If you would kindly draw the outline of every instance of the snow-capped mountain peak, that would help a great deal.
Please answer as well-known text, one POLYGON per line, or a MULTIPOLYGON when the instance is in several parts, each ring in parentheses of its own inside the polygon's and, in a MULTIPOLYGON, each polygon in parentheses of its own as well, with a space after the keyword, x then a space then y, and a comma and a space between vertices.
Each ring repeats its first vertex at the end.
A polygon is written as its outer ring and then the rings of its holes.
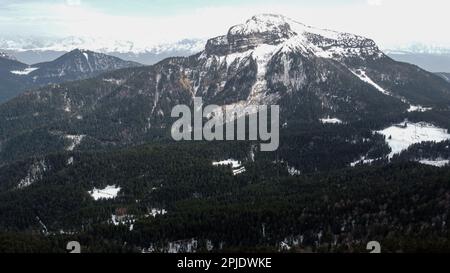
MULTIPOLYGON (((196 57, 203 71, 220 71, 221 75, 218 86, 214 88, 213 95, 221 94, 226 104, 232 101, 226 97, 237 97, 240 101, 231 105, 238 107, 259 104, 270 104, 277 103, 287 97, 305 88, 313 82, 319 85, 327 85, 332 83, 327 80, 334 76, 330 76, 331 67, 338 66, 340 73, 352 79, 355 85, 361 84, 385 96, 389 96, 397 100, 399 104, 408 105, 409 109, 426 109, 426 107, 415 106, 414 101, 394 93, 397 86, 392 86, 384 73, 369 67, 371 63, 392 63, 390 59, 381 51, 373 40, 353 34, 312 27, 280 15, 263 14, 254 16, 242 24, 231 27, 226 35, 213 38, 208 41, 204 51, 196 57), (237 86, 235 77, 241 77, 242 72, 249 81, 254 81, 252 85, 242 88, 242 84, 237 86)), ((198 85, 194 87, 193 94, 203 96, 212 93, 211 88, 200 83, 211 81, 205 73, 192 75, 192 81, 198 85)), ((327 108, 333 111, 338 108, 331 99, 321 106, 327 108)), ((327 97, 336 91, 329 91, 322 93, 322 86, 317 93, 319 97, 327 97)))
POLYGON ((275 33, 285 34, 285 36, 291 37, 295 35, 302 35, 306 33, 310 33, 320 35, 327 38, 332 39, 337 39, 341 33, 334 31, 323 29, 315 28, 301 23, 289 18, 282 15, 272 14, 259 14, 261 15, 256 15, 249 19, 243 24, 237 25, 232 27, 229 32, 230 35, 249 35, 251 34, 268 32, 275 33))
POLYGON ((234 26, 229 30, 229 35, 248 35, 268 32, 272 33, 276 33, 283 34, 286 36, 291 36, 295 34, 292 31, 289 23, 289 19, 280 15, 264 14, 253 16, 253 17, 246 21, 246 23, 234 26))
MULTIPOLYGON (((301 126, 302 130, 310 123, 326 126, 347 126, 355 123, 359 129, 365 120, 388 120, 405 115, 410 111, 418 111, 447 109, 450 104, 450 85, 436 76, 409 64, 396 62, 383 54, 372 40, 355 35, 313 28, 286 18, 269 15, 252 17, 243 24, 230 28, 226 34, 209 40, 204 51, 188 57, 169 57, 152 66, 131 68, 104 74, 108 71, 95 69, 99 73, 87 73, 91 76, 102 74, 88 82, 52 85, 20 97, 12 104, 7 104, 0 109, 6 116, 0 123, 7 130, 5 135, 22 132, 25 124, 31 128, 40 129, 48 124, 60 123, 63 130, 68 128, 66 124, 77 126, 76 131, 67 132, 67 135, 88 135, 94 132, 96 137, 124 145, 145 140, 154 129, 169 129, 172 121, 169 114, 176 104, 193 105, 195 97, 201 97, 205 104, 216 105, 241 117, 254 114, 260 105, 279 105, 282 126, 301 126), (36 109, 50 109, 43 120, 35 117, 36 109)), ((79 71, 92 71, 96 64, 109 63, 108 67, 115 70, 117 60, 104 56, 96 60, 97 54, 83 50, 76 50, 50 63, 41 63, 33 67, 40 67, 28 75, 29 79, 39 81, 38 86, 45 84, 77 79, 81 79, 79 71)), ((341 139, 346 142, 352 139, 341 139)))
POLYGON ((300 23, 282 15, 267 14, 255 15, 243 24, 232 26, 226 35, 211 39, 207 42, 206 49, 207 53, 212 54, 225 55, 254 49, 261 45, 279 45, 279 50, 288 51, 294 51, 310 55, 310 54, 325 58, 332 58, 339 59, 345 57, 359 56, 372 57, 379 57, 383 54, 376 45, 374 41, 361 36, 329 30, 316 28, 300 23))

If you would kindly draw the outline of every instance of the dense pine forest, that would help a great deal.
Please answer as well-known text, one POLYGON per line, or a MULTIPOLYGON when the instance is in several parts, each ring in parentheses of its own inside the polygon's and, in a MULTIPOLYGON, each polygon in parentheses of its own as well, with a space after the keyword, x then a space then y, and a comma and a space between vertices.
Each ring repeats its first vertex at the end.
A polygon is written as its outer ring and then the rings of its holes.
MULTIPOLYGON (((0 181, 0 251, 35 252, 65 252, 65 244, 72 240, 80 241, 84 252, 166 252, 174 249, 218 252, 239 251, 334 252, 363 252, 368 241, 377 240, 382 243, 383 251, 392 252, 449 251, 448 211, 450 204, 450 168, 438 168, 405 161, 397 163, 341 168, 328 167, 328 171, 301 172, 291 176, 285 161, 265 158, 260 152, 252 156, 253 143, 241 142, 202 143, 169 143, 151 144, 109 152, 80 152, 50 155, 42 158, 33 158, 2 167, 0 181), (17 189, 16 182, 26 175, 24 166, 40 164, 47 166, 37 182, 23 189, 17 189), (116 199, 94 201, 88 192, 94 188, 102 188, 112 184, 122 187, 116 199), (246 170, 243 174, 234 176, 229 166, 212 166, 212 160, 234 158, 242 161, 246 170), (165 213, 151 213, 155 209, 164 209, 165 213), (122 218, 114 224, 114 216, 122 218), (70 159, 74 161, 70 164, 65 163, 70 159)), ((415 146, 400 156, 405 158, 419 148, 415 146)), ((319 153, 326 158, 334 156, 332 151, 319 153)), ((340 163, 337 157, 335 165, 340 163)))

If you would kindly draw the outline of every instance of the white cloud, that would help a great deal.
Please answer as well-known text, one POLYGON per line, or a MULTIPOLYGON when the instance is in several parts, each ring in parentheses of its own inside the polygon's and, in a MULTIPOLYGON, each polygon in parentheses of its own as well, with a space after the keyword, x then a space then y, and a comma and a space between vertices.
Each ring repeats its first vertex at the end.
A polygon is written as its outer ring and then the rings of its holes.
POLYGON ((447 13, 450 8, 450 0, 430 0, 426 2, 419 0, 365 0, 355 3, 327 5, 283 4, 262 4, 198 8, 174 15, 156 16, 148 16, 138 15, 134 16, 114 15, 90 7, 86 1, 82 2, 78 0, 67 0, 57 4, 51 3, 43 4, 29 3, 15 6, 16 13, 10 13, 6 16, 0 16, 0 33, 55 34, 62 36, 74 35, 79 36, 113 37, 145 43, 168 42, 185 38, 206 38, 224 34, 232 25, 241 23, 253 15, 260 13, 275 13, 282 14, 309 25, 354 33, 372 38, 383 47, 391 47, 416 42, 428 44, 450 45, 450 36, 445 34, 450 23, 450 17, 447 13))
POLYGON ((368 5, 373 6, 381 6, 383 4, 383 0, 367 0, 368 5))
POLYGON ((81 4, 81 0, 66 0, 66 4, 70 6, 80 6, 81 4))

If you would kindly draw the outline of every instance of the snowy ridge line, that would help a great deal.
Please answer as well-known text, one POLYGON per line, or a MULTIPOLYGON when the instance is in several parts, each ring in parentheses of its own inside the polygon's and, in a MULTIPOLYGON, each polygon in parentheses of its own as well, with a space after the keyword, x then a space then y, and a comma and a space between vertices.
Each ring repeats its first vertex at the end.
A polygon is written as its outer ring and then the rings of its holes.
MULTIPOLYGON (((348 33, 344 33, 330 30, 311 27, 281 15, 267 14, 261 14, 252 17, 243 24, 237 25, 233 27, 229 30, 228 35, 220 36, 209 40, 208 44, 216 46, 229 46, 233 36, 248 36, 264 34, 270 34, 276 45, 280 46, 280 53, 290 52, 294 51, 323 58, 340 59, 357 55, 371 56, 378 59, 384 55, 372 40, 364 37, 348 33)), ((268 43, 263 40, 258 45, 268 43)))
POLYGON ((396 95, 393 94, 376 83, 367 75, 366 71, 360 68, 361 69, 352 69, 348 68, 350 72, 364 82, 372 86, 383 94, 389 96, 394 97, 401 100, 404 103, 409 104, 409 108, 408 108, 407 112, 424 112, 432 110, 432 108, 430 107, 425 107, 418 105, 412 105, 406 98, 396 95))

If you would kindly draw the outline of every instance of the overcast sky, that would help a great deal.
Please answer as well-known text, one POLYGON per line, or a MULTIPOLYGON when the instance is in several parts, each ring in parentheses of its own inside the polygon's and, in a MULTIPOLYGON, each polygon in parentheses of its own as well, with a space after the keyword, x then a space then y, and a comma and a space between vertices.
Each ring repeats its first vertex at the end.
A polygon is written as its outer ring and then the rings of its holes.
POLYGON ((450 47, 450 37, 449 33, 450 23, 450 1, 446 0, 318 0, 311 1, 301 0, 137 0, 126 1, 117 0, 0 0, 0 31, 3 35, 68 36, 95 36, 144 41, 150 44, 174 41, 186 38, 206 38, 224 34, 230 26, 241 23, 253 15, 261 13, 273 13, 282 14, 305 24, 363 35, 374 39, 385 49, 417 42, 450 47))

